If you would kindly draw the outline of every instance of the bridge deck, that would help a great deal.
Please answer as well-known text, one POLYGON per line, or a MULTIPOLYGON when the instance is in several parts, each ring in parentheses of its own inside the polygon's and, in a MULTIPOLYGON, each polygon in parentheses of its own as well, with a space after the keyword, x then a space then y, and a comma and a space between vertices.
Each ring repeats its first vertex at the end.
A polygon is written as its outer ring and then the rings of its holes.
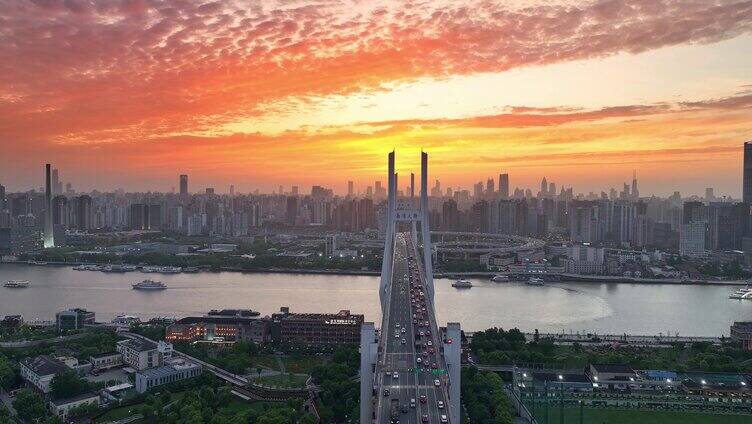
POLYGON ((425 289, 425 280, 417 251, 408 235, 398 234, 396 238, 393 272, 389 288, 389 302, 383 318, 381 329, 381 352, 377 366, 375 379, 379 388, 376 414, 378 423, 444 423, 450 420, 447 390, 448 377, 445 362, 441 352, 442 340, 435 317, 432 300, 425 289))

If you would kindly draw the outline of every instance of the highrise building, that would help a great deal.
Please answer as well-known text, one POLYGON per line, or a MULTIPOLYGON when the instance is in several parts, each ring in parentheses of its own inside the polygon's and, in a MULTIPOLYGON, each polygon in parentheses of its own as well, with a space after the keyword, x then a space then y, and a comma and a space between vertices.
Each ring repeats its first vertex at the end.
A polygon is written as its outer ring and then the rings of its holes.
POLYGON ((52 207, 52 184, 51 165, 46 163, 45 168, 45 210, 44 229, 43 238, 44 242, 43 244, 44 248, 48 248, 55 247, 54 238, 52 207))
POLYGON ((6 192, 5 188, 1 183, 0 185, 0 211, 1 211, 5 210, 6 206, 6 192))
POLYGON ((354 196, 354 182, 352 181, 348 181, 348 188, 347 195, 350 197, 354 196))
POLYGON ((501 198, 504 199, 508 199, 509 197, 509 175, 507 174, 500 174, 499 177, 499 193, 501 198))
POLYGON ((235 194, 235 189, 234 185, 230 185, 230 189, 229 192, 230 196, 234 196, 235 194))
POLYGON ((752 203, 752 141, 744 142, 743 176, 743 202, 748 204, 752 203))
POLYGON ((637 177, 636 170, 634 170, 633 173, 633 177, 631 189, 632 198, 637 199, 639 198, 639 191, 637 185, 637 177))
POLYGON ((541 182, 540 191, 541 195, 546 196, 548 193, 548 183, 546 178, 544 176, 541 182))
POLYGON ((186 174, 181 174, 179 177, 179 186, 180 194, 183 195, 187 195, 188 193, 188 175, 186 174))
POLYGON ((491 178, 490 177, 487 181, 486 186, 486 194, 489 196, 493 196, 494 192, 495 194, 494 180, 491 178))

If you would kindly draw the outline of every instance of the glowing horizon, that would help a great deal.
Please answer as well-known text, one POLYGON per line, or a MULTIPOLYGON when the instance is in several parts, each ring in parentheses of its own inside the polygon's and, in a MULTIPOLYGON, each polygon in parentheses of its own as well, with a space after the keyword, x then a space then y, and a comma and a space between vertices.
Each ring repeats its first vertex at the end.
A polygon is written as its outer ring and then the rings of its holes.
POLYGON ((349 179, 361 188, 385 177, 385 153, 397 149, 399 173, 418 170, 417 151, 423 148, 431 155, 431 180, 440 179, 443 186, 471 188, 473 183, 510 172, 512 187, 537 187, 542 177, 582 192, 607 190, 631 179, 632 169, 638 169, 642 194, 702 194, 705 187, 714 187, 717 195, 740 196, 742 142, 752 139, 752 54, 752 1, 613 0, 544 2, 383 1, 379 3, 280 1, 258 3, 190 1, 181 3, 153 0, 3 2, 0 9, 0 152, 0 183, 15 191, 40 187, 43 163, 52 162, 77 189, 169 190, 182 172, 190 175, 192 191, 211 186, 223 193, 231 183, 240 192, 296 185, 304 192, 317 183, 343 192, 349 179))

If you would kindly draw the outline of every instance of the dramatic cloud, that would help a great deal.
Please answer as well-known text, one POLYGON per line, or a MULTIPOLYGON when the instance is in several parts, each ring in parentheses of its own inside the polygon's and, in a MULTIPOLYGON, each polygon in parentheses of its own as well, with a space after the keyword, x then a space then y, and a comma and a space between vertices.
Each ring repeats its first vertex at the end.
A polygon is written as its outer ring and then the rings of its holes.
POLYGON ((43 139, 73 142, 114 141, 210 130, 229 120, 263 114, 262 105, 296 96, 339 94, 381 88, 385 84, 425 77, 438 78, 604 56, 622 52, 639 52, 675 44, 712 42, 752 31, 752 1, 662 0, 609 0, 562 5, 513 7, 504 2, 434 2, 396 1, 387 3, 335 2, 225 2, 130 0, 65 1, 41 0, 0 3, 0 137, 6 140, 43 139))

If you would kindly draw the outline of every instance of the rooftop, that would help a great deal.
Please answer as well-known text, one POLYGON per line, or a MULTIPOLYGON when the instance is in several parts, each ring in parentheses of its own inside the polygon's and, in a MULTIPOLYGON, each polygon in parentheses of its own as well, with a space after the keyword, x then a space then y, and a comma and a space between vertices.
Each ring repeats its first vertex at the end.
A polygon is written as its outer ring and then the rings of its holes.
POLYGON ((118 345, 124 345, 137 351, 142 352, 156 349, 158 347, 155 343, 141 339, 127 339, 118 342, 118 345))
POLYGON ((100 397, 95 393, 91 392, 87 392, 70 398, 64 399, 53 400, 51 401, 54 405, 59 406, 65 405, 76 402, 88 399, 100 397))
POLYGON ((624 364, 591 364, 591 366, 596 372, 611 373, 633 374, 635 373, 631 366, 624 364))
POLYGON ((28 368, 37 375, 42 376, 53 375, 67 370, 68 368, 65 364, 53 358, 46 355, 42 355, 32 358, 24 358, 21 362, 24 366, 28 368))

